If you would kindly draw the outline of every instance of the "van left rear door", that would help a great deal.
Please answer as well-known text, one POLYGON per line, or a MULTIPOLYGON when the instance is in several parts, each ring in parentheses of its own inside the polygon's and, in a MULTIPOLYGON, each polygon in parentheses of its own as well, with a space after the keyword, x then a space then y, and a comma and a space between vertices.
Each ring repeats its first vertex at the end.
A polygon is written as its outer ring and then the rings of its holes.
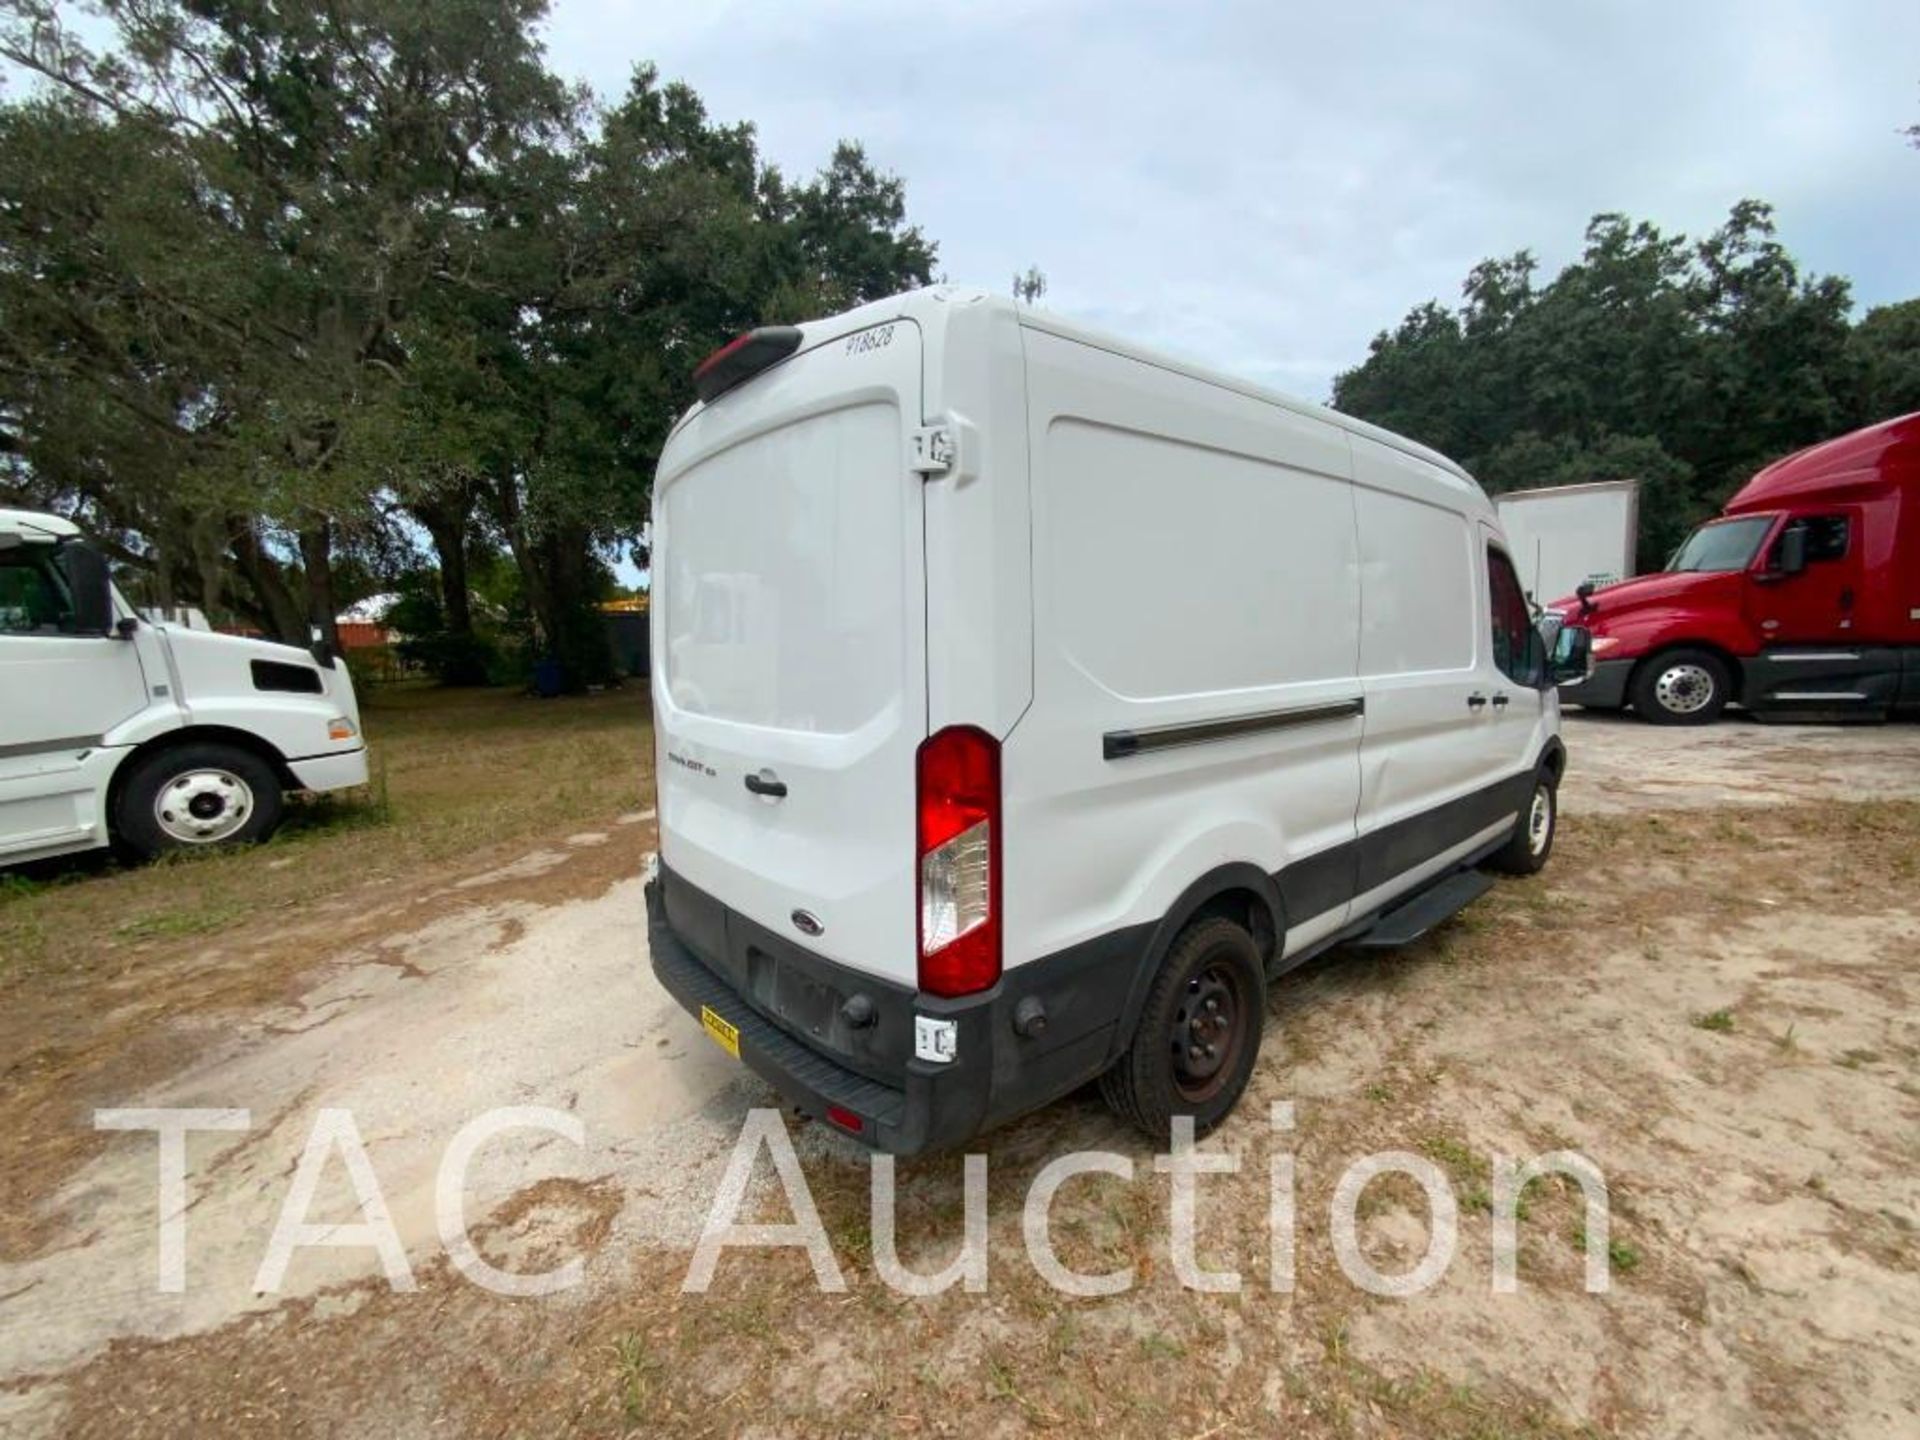
POLYGON ((654 492, 653 664, 662 860, 683 880, 749 920, 828 959, 915 986, 915 755, 926 734, 925 596, 922 487, 907 454, 920 417, 920 335, 912 321, 894 320, 824 340, 720 396, 680 426, 663 457, 654 492))

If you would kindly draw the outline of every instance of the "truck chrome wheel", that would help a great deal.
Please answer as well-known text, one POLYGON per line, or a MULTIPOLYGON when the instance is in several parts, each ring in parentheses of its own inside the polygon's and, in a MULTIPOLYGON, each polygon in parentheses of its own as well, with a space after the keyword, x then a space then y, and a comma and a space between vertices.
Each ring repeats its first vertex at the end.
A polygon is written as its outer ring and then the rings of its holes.
POLYGON ((1697 713, 1712 703, 1716 694, 1715 677, 1703 667, 1689 662, 1670 665, 1660 673, 1655 683, 1655 695, 1660 705, 1670 713, 1677 715, 1689 715, 1697 713))
POLYGON ((1214 1097, 1233 1070, 1241 1038, 1241 1018, 1247 1003, 1240 991, 1238 972, 1223 961, 1214 961, 1191 978, 1173 1016, 1170 1037, 1175 1087, 1183 1101, 1200 1104, 1214 1097))
POLYGON ((170 839, 185 844, 215 844, 230 838, 243 827, 255 809, 252 788, 236 774, 220 769, 195 769, 175 777, 154 799, 154 815, 160 829, 170 839))
POLYGON ((1538 857, 1546 851, 1552 837, 1554 796, 1551 788, 1543 784, 1536 787, 1528 818, 1528 841, 1530 853, 1538 857))

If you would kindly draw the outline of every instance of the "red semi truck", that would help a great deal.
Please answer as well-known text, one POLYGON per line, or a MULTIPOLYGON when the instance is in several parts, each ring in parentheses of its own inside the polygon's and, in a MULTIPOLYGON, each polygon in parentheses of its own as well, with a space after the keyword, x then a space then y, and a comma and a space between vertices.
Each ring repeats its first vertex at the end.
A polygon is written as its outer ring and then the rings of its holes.
POLYGON ((1732 701, 1759 715, 1812 719, 1884 719, 1897 714, 1920 714, 1920 412, 1881 423, 1799 451, 1761 470, 1728 502, 1721 516, 1697 528, 1663 570, 1559 600, 1551 608, 1565 621, 1591 631, 1593 664, 1586 678, 1561 686, 1563 700, 1590 708, 1617 709, 1629 705, 1643 718, 1665 724, 1707 724, 1732 701))

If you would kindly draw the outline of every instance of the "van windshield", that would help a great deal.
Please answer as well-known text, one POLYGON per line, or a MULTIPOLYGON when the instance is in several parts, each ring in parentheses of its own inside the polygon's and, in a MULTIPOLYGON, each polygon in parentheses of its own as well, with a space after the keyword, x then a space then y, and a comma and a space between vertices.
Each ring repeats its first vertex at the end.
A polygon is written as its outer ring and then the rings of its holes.
POLYGON ((1751 564, 1761 541, 1773 520, 1768 516, 1755 516, 1707 523, 1695 530, 1673 556, 1666 567, 1669 572, 1732 572, 1744 570, 1751 564))

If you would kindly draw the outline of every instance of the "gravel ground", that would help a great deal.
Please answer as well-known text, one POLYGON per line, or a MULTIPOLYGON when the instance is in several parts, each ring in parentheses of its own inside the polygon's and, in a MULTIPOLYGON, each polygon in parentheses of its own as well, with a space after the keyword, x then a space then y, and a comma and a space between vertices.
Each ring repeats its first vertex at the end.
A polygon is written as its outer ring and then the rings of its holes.
POLYGON ((1617 814, 1648 810, 1920 797, 1920 724, 1845 726, 1789 725, 1725 719, 1709 727, 1650 726, 1625 713, 1590 712, 1570 707, 1563 715, 1563 736, 1571 758, 1562 801, 1573 814, 1617 814))

